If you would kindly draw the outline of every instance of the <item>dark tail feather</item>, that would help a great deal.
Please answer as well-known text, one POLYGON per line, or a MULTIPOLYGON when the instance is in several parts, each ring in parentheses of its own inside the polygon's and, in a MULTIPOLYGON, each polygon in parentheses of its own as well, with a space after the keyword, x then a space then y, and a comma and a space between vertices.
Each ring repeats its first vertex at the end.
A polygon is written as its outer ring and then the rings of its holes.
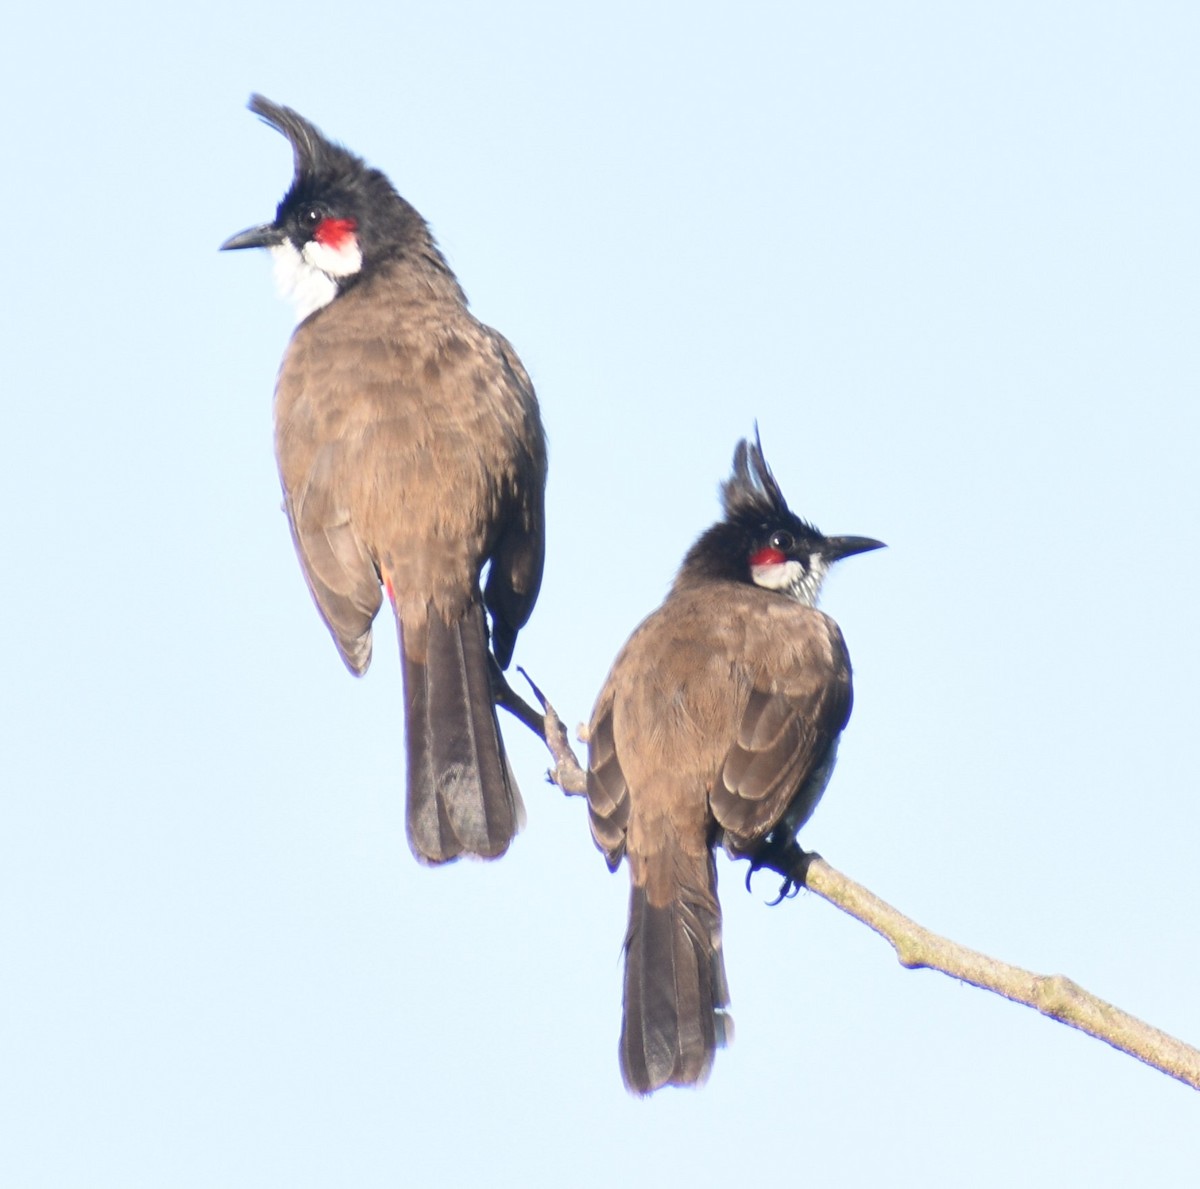
POLYGON ((419 860, 434 864, 449 861, 464 853, 490 858, 504 854, 520 826, 524 810, 503 749, 493 701, 483 608, 475 603, 459 621, 447 625, 431 607, 423 642, 401 628, 405 694, 408 765, 407 822, 410 846, 419 860))
POLYGON ((671 863, 673 871, 667 880, 646 878, 650 873, 635 870, 626 948, 623 1025, 620 1043, 621 1068, 626 1086, 632 1093, 647 1094, 666 1084, 698 1085, 709 1075, 716 1048, 732 1039, 732 1020, 726 1012, 729 1000, 721 946, 721 916, 716 894, 716 873, 711 854, 697 860, 677 854, 655 859, 671 863), (653 904, 649 888, 667 883, 674 893, 664 904, 653 904))

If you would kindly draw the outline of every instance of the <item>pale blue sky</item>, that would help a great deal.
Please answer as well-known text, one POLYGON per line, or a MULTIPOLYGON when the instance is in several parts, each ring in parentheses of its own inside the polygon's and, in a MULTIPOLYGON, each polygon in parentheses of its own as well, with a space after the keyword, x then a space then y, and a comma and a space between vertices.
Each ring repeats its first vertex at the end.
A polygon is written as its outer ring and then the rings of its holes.
POLYGON ((1060 972, 1172 1033, 1200 1043, 1200 804, 1196 781, 1200 247, 1200 9, 1188 3, 628 4, 131 5, 22 6, 6 19, 4 164, 5 654, 0 690, 0 1182, 23 1189, 472 1185, 1161 1185, 1191 1182, 1200 1163, 1196 1094, 1098 1043, 940 975, 902 972, 883 942, 812 895, 768 911, 769 877, 745 894, 741 866, 721 865, 736 1040, 703 1090, 628 1099, 616 1062, 626 885, 592 848, 582 807, 543 785, 544 752, 505 724, 530 823, 503 863, 420 870, 405 846, 400 671, 386 623, 367 680, 349 679, 309 602, 280 512, 270 430, 271 383, 291 325, 264 258, 216 252, 226 235, 270 216, 291 175, 288 145, 243 108, 252 89, 291 105, 380 167, 428 219, 479 314, 511 338, 536 382, 550 439, 549 556, 542 599, 516 654, 573 723, 586 717, 617 647, 660 599, 686 546, 713 518, 734 443, 758 418, 767 454, 793 507, 829 532, 875 535, 891 548, 841 566, 825 591, 857 666, 857 704, 831 788, 801 841, 930 927, 1029 968, 1060 972))

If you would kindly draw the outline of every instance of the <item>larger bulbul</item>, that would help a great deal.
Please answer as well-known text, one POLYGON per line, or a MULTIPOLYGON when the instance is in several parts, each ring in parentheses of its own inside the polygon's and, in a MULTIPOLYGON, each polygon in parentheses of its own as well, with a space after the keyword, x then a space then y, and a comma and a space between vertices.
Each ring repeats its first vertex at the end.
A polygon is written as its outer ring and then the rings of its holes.
POLYGON ((276 450, 290 528, 308 587, 348 669, 360 676, 371 662, 371 625, 386 591, 400 630, 406 703, 409 841, 419 860, 438 864, 465 852, 492 858, 505 852, 520 823, 521 801, 504 754, 493 703, 486 609, 492 614, 491 649, 504 668, 538 595, 544 556, 545 439, 531 382, 509 342, 469 313, 466 298, 421 215, 393 189, 387 178, 290 109, 255 95, 248 107, 291 141, 295 176, 271 223, 243 231, 221 245, 225 249, 267 247, 301 317, 283 359, 275 395, 276 450), (484 563, 490 563, 485 590, 479 588, 484 563))
POLYGON ((631 874, 630 918, 625 944, 624 1017, 620 1043, 621 1072, 630 1091, 645 1095, 666 1084, 697 1084, 705 1078, 730 1026, 713 847, 722 844, 736 858, 786 852, 824 792, 852 703, 851 665, 839 627, 814 605, 829 565, 843 557, 882 547, 882 542, 860 537, 825 537, 790 511, 757 443, 739 442, 730 479, 723 486, 724 517, 694 542, 664 603, 638 627, 614 663, 590 720, 587 789, 592 833, 612 870, 626 856, 631 874))

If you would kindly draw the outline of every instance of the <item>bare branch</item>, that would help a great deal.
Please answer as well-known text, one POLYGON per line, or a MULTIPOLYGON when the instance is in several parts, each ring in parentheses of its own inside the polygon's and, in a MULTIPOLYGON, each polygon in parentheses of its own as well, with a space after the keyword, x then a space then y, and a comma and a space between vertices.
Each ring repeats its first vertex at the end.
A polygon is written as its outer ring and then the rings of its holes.
MULTIPOLYGON (((1200 1089, 1200 1051, 1089 993, 1064 975, 1040 975, 1000 961, 932 933, 826 863, 819 855, 805 852, 793 844, 756 857, 755 868, 772 868, 788 880, 781 895, 800 884, 860 921, 891 943, 901 964, 910 969, 928 968, 1030 1007, 1044 1015, 1091 1035, 1196 1089, 1200 1089)), ((569 795, 586 795, 586 774, 572 750, 566 730, 550 703, 522 669, 545 713, 541 717, 511 690, 501 676, 507 696, 497 689, 497 703, 506 707, 543 739, 555 762, 547 778, 569 795), (519 702, 523 712, 512 707, 519 702)))
POLYGON ((806 855, 806 887, 874 930, 892 944, 902 965, 911 969, 927 968, 993 992, 1082 1031, 1196 1088, 1200 1090, 1200 1051, 1091 994, 1063 975, 1039 975, 961 946, 924 928, 826 863, 819 855, 806 855))

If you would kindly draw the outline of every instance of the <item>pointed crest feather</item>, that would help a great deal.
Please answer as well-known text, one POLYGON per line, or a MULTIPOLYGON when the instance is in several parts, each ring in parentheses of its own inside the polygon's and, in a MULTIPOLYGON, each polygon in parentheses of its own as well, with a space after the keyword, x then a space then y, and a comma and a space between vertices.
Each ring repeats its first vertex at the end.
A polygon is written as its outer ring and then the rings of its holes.
POLYGON ((340 169, 364 167, 362 160, 345 148, 327 139, 316 126, 289 107, 275 103, 260 94, 254 93, 246 106, 265 122, 285 136, 293 146, 294 171, 297 180, 306 175, 335 172, 340 169))
POLYGON ((786 501, 764 457, 757 425, 755 424, 755 440, 741 439, 734 451, 732 476, 722 484, 722 502, 727 518, 734 519, 746 514, 759 515, 776 515, 788 510, 786 501))

